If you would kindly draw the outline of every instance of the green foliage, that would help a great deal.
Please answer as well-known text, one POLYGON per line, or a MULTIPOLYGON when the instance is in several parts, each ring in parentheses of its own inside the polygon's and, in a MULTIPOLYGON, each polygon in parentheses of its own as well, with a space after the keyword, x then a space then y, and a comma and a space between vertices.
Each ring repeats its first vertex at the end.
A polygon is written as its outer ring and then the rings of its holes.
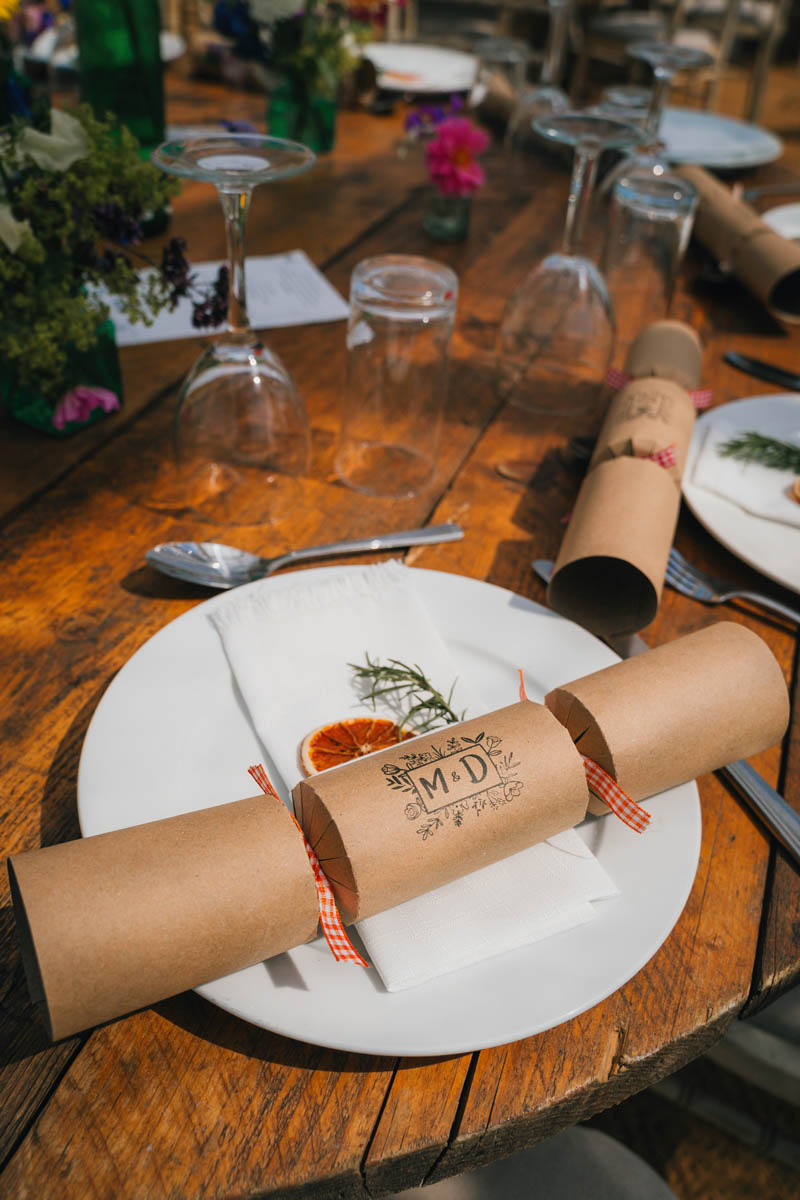
POLYGON ((439 726, 456 723, 464 719, 465 713, 457 713, 450 707, 456 680, 446 697, 435 688, 418 665, 411 666, 395 659, 389 659, 387 664, 371 659, 368 652, 365 656, 365 665, 348 664, 354 672, 356 678, 365 688, 364 699, 370 702, 374 710, 379 699, 386 699, 393 707, 403 709, 399 725, 411 729, 418 735, 439 726))
POLYGON ((85 350, 94 342, 98 325, 108 317, 108 306, 99 299, 96 289, 101 283, 119 299, 127 316, 150 323, 161 309, 175 305, 166 281, 155 271, 141 289, 137 273, 126 253, 142 217, 163 207, 180 185, 140 158, 136 140, 124 127, 95 119, 87 105, 74 112, 87 136, 90 151, 65 170, 47 170, 37 166, 19 142, 25 124, 15 121, 0 134, 0 171, 6 204, 10 204, 14 219, 30 225, 15 253, 0 240, 0 361, 20 386, 35 388, 56 401, 71 382, 66 376, 69 344, 85 350), (109 213, 117 215, 123 239, 109 237, 109 213))
POLYGON ((753 431, 747 431, 730 439, 718 448, 718 453, 724 457, 731 457, 742 461, 759 463, 767 467, 782 470, 790 470, 800 476, 800 447, 753 431))
POLYGON ((325 0, 306 0, 301 16, 275 22, 271 32, 271 62, 291 79, 294 85, 311 93, 336 98, 340 80, 357 65, 360 55, 357 47, 369 37, 369 28, 357 24, 351 19, 345 5, 325 0))

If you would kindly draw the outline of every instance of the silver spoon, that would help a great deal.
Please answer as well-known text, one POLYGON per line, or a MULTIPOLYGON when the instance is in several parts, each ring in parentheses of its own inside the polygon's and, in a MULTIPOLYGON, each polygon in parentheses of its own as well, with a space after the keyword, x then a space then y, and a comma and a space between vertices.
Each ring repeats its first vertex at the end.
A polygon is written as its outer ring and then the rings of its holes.
POLYGON ((281 568, 304 560, 352 553, 376 551, 460 540, 464 531, 456 524, 449 523, 415 530, 394 532, 370 538, 348 540, 296 550, 268 558, 222 544, 210 542, 174 542, 159 544, 147 552, 145 557, 149 564, 168 576, 208 587, 228 589, 266 577, 281 568))

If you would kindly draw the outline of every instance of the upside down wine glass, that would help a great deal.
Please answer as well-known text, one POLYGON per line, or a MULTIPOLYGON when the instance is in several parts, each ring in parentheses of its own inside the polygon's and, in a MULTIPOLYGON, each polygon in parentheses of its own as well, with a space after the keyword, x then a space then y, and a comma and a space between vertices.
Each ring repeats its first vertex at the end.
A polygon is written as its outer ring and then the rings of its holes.
POLYGON ((507 146, 523 149, 533 142, 533 124, 536 119, 569 109, 569 99, 560 86, 568 42, 569 24, 572 0, 547 0, 549 13, 548 33, 539 83, 520 93, 508 122, 505 140, 507 146))
POLYGON ((596 266, 579 252, 599 157, 603 150, 628 148, 640 138, 640 131, 624 123, 593 114, 570 112, 534 122, 534 128, 541 137, 575 148, 562 251, 547 256, 530 274, 509 301, 500 328, 498 352, 499 383, 503 396, 527 411, 557 415, 577 414, 588 409, 596 398, 610 362, 614 343, 614 314, 605 281, 596 266))
POLYGON ((226 327, 198 359, 183 383, 173 426, 177 469, 164 493, 166 507, 225 524, 258 524, 273 521, 287 510, 299 496, 298 475, 308 468, 309 432, 305 405, 284 364, 250 327, 247 312, 245 278, 245 226, 252 190, 260 184, 293 177, 312 167, 315 154, 300 143, 255 134, 221 134, 165 143, 152 152, 151 161, 170 174, 214 184, 218 189, 225 220, 229 265, 229 297, 226 327))
POLYGON ((648 108, 642 124, 643 131, 635 151, 609 173, 603 181, 602 192, 609 195, 622 177, 630 170, 647 170, 658 177, 669 171, 669 165, 665 157, 666 147, 660 136, 666 101, 676 73, 687 70, 695 70, 711 65, 714 59, 706 52, 690 47, 669 43, 644 41, 629 46, 628 55, 648 63, 653 71, 654 80, 648 108))

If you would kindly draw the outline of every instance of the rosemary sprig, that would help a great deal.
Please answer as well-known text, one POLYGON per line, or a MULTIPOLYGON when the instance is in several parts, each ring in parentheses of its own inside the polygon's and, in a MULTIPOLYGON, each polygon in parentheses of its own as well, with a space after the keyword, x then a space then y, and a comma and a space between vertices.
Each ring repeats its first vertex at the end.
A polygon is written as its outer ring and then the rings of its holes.
POLYGON ((721 456, 730 457, 747 462, 757 462, 767 467, 782 470, 790 470, 800 475, 800 447, 753 431, 747 431, 730 439, 718 448, 718 452, 721 456))
POLYGON ((435 688, 418 665, 411 666, 395 659, 390 659, 385 663, 373 659, 366 653, 366 665, 348 664, 355 673, 357 679, 368 687, 363 697, 375 708, 379 699, 389 697, 393 707, 400 711, 399 726, 412 728, 419 735, 439 726, 456 723, 464 719, 465 711, 459 714, 454 711, 451 705, 456 679, 446 697, 435 688))

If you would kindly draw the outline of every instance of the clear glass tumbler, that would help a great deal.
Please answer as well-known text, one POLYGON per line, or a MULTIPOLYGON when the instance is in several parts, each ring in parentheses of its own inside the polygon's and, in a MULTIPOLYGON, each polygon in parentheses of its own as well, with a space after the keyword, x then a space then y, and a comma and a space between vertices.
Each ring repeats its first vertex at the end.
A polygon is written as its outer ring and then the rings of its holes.
POLYGON ((603 270, 616 315, 618 350, 625 351, 645 323, 665 317, 669 312, 679 267, 690 238, 697 204, 697 192, 693 185, 677 175, 665 173, 657 177, 645 169, 632 169, 621 177, 614 188, 603 266, 603 270))
POLYGON ((355 268, 351 280, 346 387, 344 394, 341 440, 335 466, 341 480, 355 489, 372 495, 400 498, 416 495, 431 482, 436 466, 447 385, 448 351, 455 318, 458 284, 456 273, 442 264, 419 256, 385 255, 364 260, 355 268))

